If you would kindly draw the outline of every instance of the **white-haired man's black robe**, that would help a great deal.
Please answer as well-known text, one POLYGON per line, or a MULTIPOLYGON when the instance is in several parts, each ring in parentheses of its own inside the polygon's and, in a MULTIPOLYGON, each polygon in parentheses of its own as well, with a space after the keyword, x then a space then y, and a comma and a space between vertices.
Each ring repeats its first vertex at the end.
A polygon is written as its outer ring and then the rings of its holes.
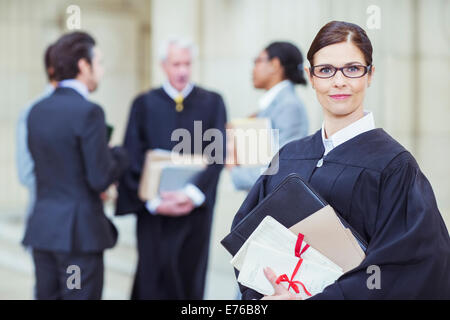
MULTIPOLYGON (((195 86, 183 101, 184 110, 177 112, 174 100, 161 88, 152 90, 137 97, 132 105, 124 143, 131 159, 131 167, 119 184, 116 214, 137 213, 137 230, 138 262, 132 294, 132 299, 202 299, 203 297, 210 239, 210 232, 218 180, 223 165, 225 149, 225 134, 226 112, 223 100, 219 94, 195 86), (150 149, 160 149, 171 150, 181 141, 171 141, 171 135, 177 129, 185 129, 190 133, 192 140, 202 138, 199 134, 203 135, 208 129, 216 129, 220 130, 222 140, 219 145, 224 149, 211 154, 216 157, 222 155, 221 163, 210 164, 193 182, 206 196, 204 204, 185 216, 177 217, 169 217, 161 215, 153 215, 146 210, 144 204, 138 197, 138 188, 146 151, 150 149), (198 132, 194 132, 195 121, 201 121, 196 124, 198 132)), ((215 141, 216 137, 209 141, 204 141, 200 145, 202 153, 207 146, 215 141)), ((192 142, 191 151, 196 151, 192 142)))

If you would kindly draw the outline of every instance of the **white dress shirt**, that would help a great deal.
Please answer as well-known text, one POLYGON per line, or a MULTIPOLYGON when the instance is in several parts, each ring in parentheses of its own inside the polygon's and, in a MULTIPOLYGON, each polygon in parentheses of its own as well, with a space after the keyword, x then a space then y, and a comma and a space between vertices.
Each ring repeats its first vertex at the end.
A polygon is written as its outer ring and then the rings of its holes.
POLYGON ((289 80, 283 80, 271 88, 266 92, 262 95, 259 101, 259 107, 260 111, 265 110, 272 102, 281 90, 288 86, 289 86, 290 82, 289 80))
MULTIPOLYGON (((204 194, 198 187, 193 184, 187 184, 181 191, 185 193, 192 201, 196 207, 197 207, 203 204, 206 198, 204 194)), ((188 83, 184 89, 180 92, 171 85, 169 81, 165 81, 162 86, 163 90, 165 91, 167 95, 173 99, 177 97, 181 94, 184 99, 190 94, 194 87, 193 83, 188 83)), ((146 202, 146 207, 148 211, 152 214, 156 214, 156 208, 160 205, 162 201, 160 197, 156 198, 146 202)))
POLYGON ((68 80, 63 80, 57 85, 60 87, 71 88, 78 92, 81 95, 86 99, 88 99, 89 93, 89 91, 86 85, 83 83, 75 79, 66 79, 68 80))
POLYGON ((194 87, 193 83, 189 82, 181 92, 180 92, 173 87, 170 83, 169 81, 165 81, 162 86, 163 90, 173 99, 176 100, 174 99, 180 95, 181 94, 182 95, 184 99, 190 94, 194 87))
MULTIPOLYGON (((362 133, 375 129, 375 124, 372 112, 365 111, 364 116, 360 119, 352 123, 346 127, 338 131, 328 138, 325 138, 325 133, 324 122, 322 125, 321 134, 323 143, 325 150, 323 157, 325 157, 328 153, 341 144, 353 138, 362 133)), ((323 158, 317 163, 317 167, 321 167, 323 163, 323 158)))

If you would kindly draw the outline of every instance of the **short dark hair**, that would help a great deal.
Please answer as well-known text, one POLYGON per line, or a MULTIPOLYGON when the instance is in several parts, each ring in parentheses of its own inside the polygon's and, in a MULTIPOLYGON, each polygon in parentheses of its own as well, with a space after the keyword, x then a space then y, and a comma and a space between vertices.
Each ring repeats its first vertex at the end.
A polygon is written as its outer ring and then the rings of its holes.
POLYGON ((284 76, 295 84, 299 84, 306 85, 306 80, 304 74, 303 67, 303 63, 304 59, 302 54, 298 47, 293 44, 289 42, 273 42, 266 47, 265 50, 267 52, 269 59, 278 58, 284 70, 284 76))
POLYGON ((44 54, 44 61, 45 71, 47 75, 48 80, 50 81, 54 80, 54 75, 55 69, 54 71, 54 66, 51 59, 51 51, 53 50, 54 46, 54 44, 52 44, 48 46, 44 54))
POLYGON ((325 47, 333 44, 350 41, 362 51, 367 65, 372 65, 372 54, 373 50, 371 42, 366 33, 360 26, 352 23, 340 21, 331 21, 322 27, 314 39, 307 54, 307 59, 313 67, 313 57, 316 52, 325 47))
POLYGON ((55 73, 54 79, 58 81, 69 79, 77 78, 76 77, 80 71, 78 67, 78 63, 80 59, 85 59, 90 64, 92 63, 93 53, 93 49, 96 43, 92 36, 84 32, 77 31, 63 35, 56 43, 50 54, 50 59, 54 65, 55 73))

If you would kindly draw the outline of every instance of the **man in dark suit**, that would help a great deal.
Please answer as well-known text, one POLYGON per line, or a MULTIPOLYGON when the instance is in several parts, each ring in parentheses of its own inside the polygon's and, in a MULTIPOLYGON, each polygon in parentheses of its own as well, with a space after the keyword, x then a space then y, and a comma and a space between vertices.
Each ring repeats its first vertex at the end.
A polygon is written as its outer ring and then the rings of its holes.
POLYGON ((52 49, 51 56, 55 71, 55 79, 60 82, 53 94, 37 103, 32 109, 28 117, 28 144, 34 162, 37 187, 37 198, 24 237, 23 244, 32 247, 36 278, 37 299, 101 299, 103 284, 103 251, 114 246, 117 239, 117 230, 105 215, 100 195, 119 178, 126 168, 128 160, 125 150, 118 148, 109 149, 107 138, 107 129, 102 108, 87 100, 88 94, 96 89, 103 72, 101 65, 101 53, 93 38, 86 33, 76 32, 62 36, 52 49))

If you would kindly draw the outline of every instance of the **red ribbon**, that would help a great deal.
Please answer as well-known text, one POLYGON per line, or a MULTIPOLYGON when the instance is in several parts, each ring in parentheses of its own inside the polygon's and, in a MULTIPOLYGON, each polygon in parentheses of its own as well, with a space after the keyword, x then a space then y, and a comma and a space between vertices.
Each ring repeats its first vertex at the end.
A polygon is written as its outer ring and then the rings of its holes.
POLYGON ((300 233, 299 232, 298 236, 295 249, 295 255, 300 258, 301 258, 301 255, 309 248, 309 244, 306 244, 304 248, 300 251, 302 243, 304 239, 304 235, 300 233))
POLYGON ((301 285, 304 291, 308 296, 312 296, 310 292, 306 289, 305 285, 300 281, 293 281, 293 280, 299 269, 303 261, 301 257, 302 254, 310 247, 307 243, 304 248, 301 250, 301 246, 304 239, 304 235, 300 233, 298 235, 296 244, 295 249, 295 255, 300 258, 292 274, 290 280, 286 274, 281 275, 277 278, 276 283, 278 284, 281 282, 287 282, 289 283, 288 290, 292 287, 294 291, 298 294, 299 293, 299 289, 297 283, 301 285))

